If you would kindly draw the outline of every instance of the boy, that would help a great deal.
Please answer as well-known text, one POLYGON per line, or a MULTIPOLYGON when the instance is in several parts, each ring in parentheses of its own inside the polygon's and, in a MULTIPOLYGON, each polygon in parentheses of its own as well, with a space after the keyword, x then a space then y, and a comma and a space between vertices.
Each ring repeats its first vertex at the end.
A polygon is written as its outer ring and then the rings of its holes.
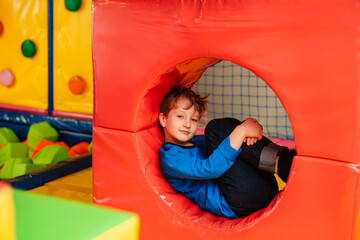
POLYGON ((159 121, 164 131, 165 141, 159 152, 160 158, 160 165, 166 179, 175 191, 179 192, 194 202, 203 210, 208 211, 216 215, 231 218, 245 217, 254 212, 267 206, 279 190, 273 173, 277 172, 282 179, 286 181, 294 154, 287 149, 276 145, 263 136, 262 128, 255 119, 249 118, 242 122, 232 118, 215 119, 209 122, 205 130, 206 147, 198 136, 194 137, 201 117, 206 110, 207 96, 202 97, 188 88, 173 88, 160 105, 159 121))

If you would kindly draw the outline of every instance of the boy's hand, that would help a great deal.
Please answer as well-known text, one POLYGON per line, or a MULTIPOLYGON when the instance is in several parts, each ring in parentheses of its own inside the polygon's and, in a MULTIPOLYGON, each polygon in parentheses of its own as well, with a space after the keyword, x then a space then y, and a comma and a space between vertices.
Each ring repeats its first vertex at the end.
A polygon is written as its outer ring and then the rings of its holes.
MULTIPOLYGON (((244 128, 246 140, 248 138, 259 140, 262 138, 263 134, 262 126, 260 125, 259 124, 257 120, 252 118, 248 118, 238 127, 244 128)), ((252 141, 251 139, 250 142, 252 141)))
POLYGON ((256 138, 250 138, 248 137, 244 139, 244 143, 245 143, 249 146, 255 144, 256 143, 258 139, 256 138))
POLYGON ((246 145, 252 145, 262 138, 263 134, 262 127, 259 125, 257 120, 252 118, 247 118, 244 122, 237 126, 234 130, 230 135, 230 144, 233 148, 238 150, 241 146, 244 141, 248 144, 246 145))

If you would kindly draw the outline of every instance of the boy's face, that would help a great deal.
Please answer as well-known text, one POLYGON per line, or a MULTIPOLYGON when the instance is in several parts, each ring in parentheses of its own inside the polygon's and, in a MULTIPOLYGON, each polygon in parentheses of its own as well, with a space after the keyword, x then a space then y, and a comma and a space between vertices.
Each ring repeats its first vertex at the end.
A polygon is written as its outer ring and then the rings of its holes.
POLYGON ((196 111, 194 105, 190 109, 186 109, 190 104, 189 100, 185 98, 180 98, 176 103, 177 108, 175 108, 169 111, 168 116, 166 116, 162 113, 160 113, 159 118, 160 123, 164 130, 165 138, 165 142, 169 142, 180 145, 184 146, 193 145, 189 141, 195 134, 198 127, 199 122, 200 118, 200 114, 196 111))

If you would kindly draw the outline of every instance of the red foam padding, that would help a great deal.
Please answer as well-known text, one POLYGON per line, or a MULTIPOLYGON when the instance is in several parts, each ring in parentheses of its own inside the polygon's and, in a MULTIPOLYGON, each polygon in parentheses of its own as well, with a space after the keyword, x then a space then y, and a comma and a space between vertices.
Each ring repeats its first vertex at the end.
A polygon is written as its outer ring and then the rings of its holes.
POLYGON ((162 136, 158 127, 136 133, 105 129, 98 127, 94 127, 94 143, 98 147, 93 150, 94 160, 93 164, 94 174, 94 202, 135 212, 140 215, 141 223, 140 237, 144 239, 195 239, 199 238, 220 239, 231 237, 242 239, 260 239, 269 236, 277 236, 277 239, 350 239, 354 225, 354 205, 356 201, 354 190, 359 176, 358 172, 347 163, 315 158, 296 156, 288 183, 284 191, 278 194, 268 208, 257 212, 246 218, 234 220, 216 217, 211 214, 202 211, 188 199, 177 193, 171 188, 163 178, 159 169, 157 152, 162 142, 162 136))

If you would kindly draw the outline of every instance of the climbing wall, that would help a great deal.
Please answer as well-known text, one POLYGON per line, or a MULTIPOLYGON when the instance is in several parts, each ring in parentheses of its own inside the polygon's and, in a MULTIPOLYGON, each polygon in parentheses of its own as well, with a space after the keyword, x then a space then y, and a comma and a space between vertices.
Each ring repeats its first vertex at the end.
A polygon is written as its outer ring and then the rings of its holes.
POLYGON ((18 111, 52 115, 62 117, 80 117, 88 119, 92 118, 93 93, 92 80, 91 33, 91 1, 74 0, 70 1, 60 0, 48 1, 36 0, 30 1, 12 0, 1 0, 0 5, 0 109, 13 110, 18 111))
POLYGON ((58 114, 62 112, 66 112, 88 114, 92 114, 93 91, 92 86, 92 68, 91 45, 91 1, 71 1, 75 3, 78 2, 81 4, 65 5, 63 0, 54 0, 54 39, 54 109, 54 113, 58 114))

